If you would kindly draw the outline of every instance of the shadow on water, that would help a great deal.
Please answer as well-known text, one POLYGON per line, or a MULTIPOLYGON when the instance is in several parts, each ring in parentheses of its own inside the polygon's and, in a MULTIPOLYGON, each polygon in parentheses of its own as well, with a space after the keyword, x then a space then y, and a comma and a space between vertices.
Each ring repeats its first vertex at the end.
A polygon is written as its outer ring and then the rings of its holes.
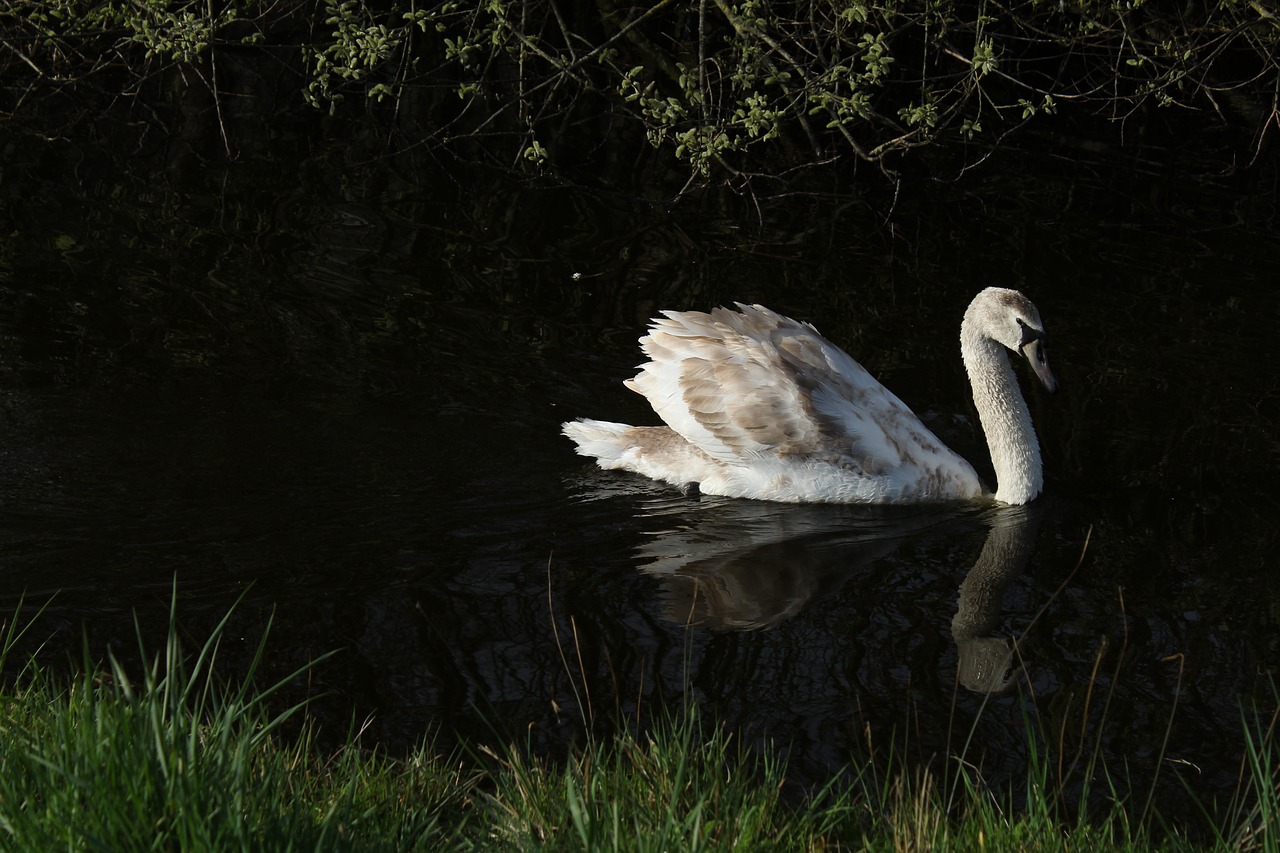
POLYGON ((97 146, 7 139, 0 255, 0 611, 49 598, 43 655, 52 666, 78 656, 83 631, 94 650, 132 645, 134 612, 150 637, 164 630, 175 574, 181 627, 196 645, 241 594, 223 662, 245 661, 274 613, 269 679, 336 647, 344 650, 297 688, 337 738, 367 717, 366 738, 400 751, 427 735, 489 741, 500 731, 553 756, 579 742, 584 729, 644 724, 691 697, 750 739, 785 745, 796 780, 814 783, 899 738, 915 761, 945 763, 961 755, 997 780, 1021 780, 1032 742, 1068 777, 1095 756, 1177 809, 1187 789, 1222 797, 1235 789, 1242 746, 1240 705, 1272 711, 1271 679, 1280 656, 1280 592, 1275 529, 1279 402, 1273 370, 1280 256, 1273 187, 1236 186, 1175 171, 1177 152, 1130 152, 1123 168, 1084 156, 1003 154, 963 183, 907 186, 891 210, 813 191, 761 204, 714 192, 672 209, 633 198, 409 162, 342 163, 342 151, 178 172, 114 161, 97 146), (1063 394, 1029 399, 1046 454, 1047 498, 1026 512, 981 506, 899 511, 683 499, 668 489, 586 466, 559 434, 559 422, 580 415, 651 424, 652 413, 620 384, 639 358, 635 342, 654 311, 756 301, 815 324, 862 362, 990 480, 955 341, 960 315, 973 292, 991 283, 1024 288, 1044 313, 1063 394))

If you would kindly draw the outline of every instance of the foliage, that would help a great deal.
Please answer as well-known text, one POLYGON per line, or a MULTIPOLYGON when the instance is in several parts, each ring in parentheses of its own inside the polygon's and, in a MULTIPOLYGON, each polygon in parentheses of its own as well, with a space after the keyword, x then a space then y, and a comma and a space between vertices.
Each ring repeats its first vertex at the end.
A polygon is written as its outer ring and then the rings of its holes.
POLYGON ((806 4, 774 0, 670 0, 626 5, 615 0, 489 0, 477 4, 448 0, 349 0, 197 3, 187 0, 0 0, 0 29, 8 73, 26 72, 26 94, 43 85, 66 86, 109 70, 126 72, 126 92, 169 69, 221 96, 217 59, 227 51, 253 48, 276 59, 287 45, 302 99, 330 110, 351 93, 399 109, 409 96, 426 96, 432 115, 420 124, 430 143, 497 137, 531 164, 547 163, 575 121, 618 133, 632 127, 703 175, 746 169, 758 151, 777 164, 807 164, 846 152, 881 164, 896 153, 950 139, 993 143, 1035 117, 1074 107, 1120 122, 1148 104, 1238 120, 1253 127, 1255 149, 1276 117, 1272 97, 1280 73, 1280 20, 1261 2, 1154 4, 1131 0, 882 0, 806 4))

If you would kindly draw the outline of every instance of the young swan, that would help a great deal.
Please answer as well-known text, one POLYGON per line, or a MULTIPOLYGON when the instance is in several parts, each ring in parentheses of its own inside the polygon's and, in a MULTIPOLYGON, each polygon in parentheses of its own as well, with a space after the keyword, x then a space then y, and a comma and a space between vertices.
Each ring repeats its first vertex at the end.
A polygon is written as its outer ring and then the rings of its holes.
MULTIPOLYGON (((791 320, 760 306, 738 304, 739 311, 719 308, 709 313, 665 311, 639 343, 650 360, 626 386, 646 397, 667 427, 642 427, 585 419, 563 424, 563 433, 577 443, 577 453, 596 458, 601 468, 627 470, 679 486, 687 492, 788 502, 879 503, 903 504, 973 499, 985 494, 973 466, 944 446, 908 408, 847 354, 820 335, 812 325, 791 320)), ((1010 504, 1027 504, 1043 490, 1042 465, 1037 438, 1005 348, 1024 356, 1050 393, 1058 387, 1046 361, 1044 326, 1034 305, 1017 290, 989 287, 978 294, 967 308, 961 327, 961 351, 998 480, 994 499, 1010 504)))

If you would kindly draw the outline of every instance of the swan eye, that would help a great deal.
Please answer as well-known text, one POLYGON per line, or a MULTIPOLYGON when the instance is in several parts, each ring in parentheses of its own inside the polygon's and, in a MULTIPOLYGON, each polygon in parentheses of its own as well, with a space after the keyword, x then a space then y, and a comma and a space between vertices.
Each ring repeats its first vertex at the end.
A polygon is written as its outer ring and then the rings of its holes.
POLYGON ((1046 338, 1043 331, 1034 327, 1027 325, 1022 319, 1018 318, 1017 322, 1021 330, 1021 336, 1018 347, 1020 350, 1035 341, 1042 341, 1046 338))

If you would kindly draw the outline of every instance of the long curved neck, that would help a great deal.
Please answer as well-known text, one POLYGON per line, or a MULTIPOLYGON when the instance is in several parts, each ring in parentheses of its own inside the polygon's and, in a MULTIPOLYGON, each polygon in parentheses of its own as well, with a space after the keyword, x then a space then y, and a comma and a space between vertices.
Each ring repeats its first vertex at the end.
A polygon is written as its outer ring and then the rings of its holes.
POLYGON ((997 480, 996 499, 1009 504, 1026 504, 1039 494, 1043 485, 1041 453, 1028 409, 1003 346, 981 332, 976 322, 966 313, 961 332, 962 355, 972 388, 974 401, 985 433, 997 480))

